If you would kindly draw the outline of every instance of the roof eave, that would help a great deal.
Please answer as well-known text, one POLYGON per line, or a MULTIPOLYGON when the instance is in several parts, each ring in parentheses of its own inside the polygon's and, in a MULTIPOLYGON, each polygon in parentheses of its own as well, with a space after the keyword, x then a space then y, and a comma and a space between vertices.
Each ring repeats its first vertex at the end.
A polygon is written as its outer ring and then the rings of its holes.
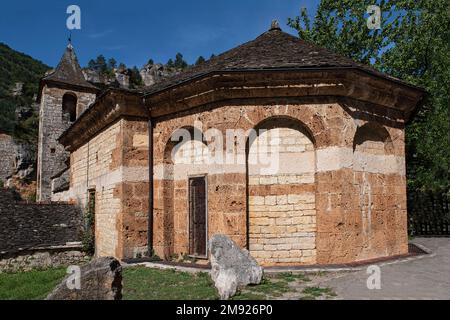
POLYGON ((426 93, 425 89, 411 84, 405 81, 391 77, 382 75, 371 71, 361 67, 351 66, 346 67, 342 66, 332 66, 328 67, 299 67, 267 68, 256 68, 252 69, 248 68, 240 69, 231 69, 215 70, 199 74, 185 80, 179 82, 160 89, 155 91, 149 90, 143 94, 144 98, 164 92, 187 84, 191 82, 199 80, 206 77, 224 73, 235 73, 250 72, 285 71, 289 72, 314 71, 345 70, 357 70, 378 78, 384 79, 406 87, 426 93))
POLYGON ((71 151, 77 148, 81 144, 77 142, 74 145, 72 140, 76 135, 78 140, 83 141, 89 138, 82 138, 78 136, 84 133, 89 137, 100 131, 106 126, 118 118, 123 115, 138 116, 147 117, 146 110, 143 108, 139 109, 142 93, 137 92, 124 89, 111 88, 104 91, 76 120, 71 126, 62 133, 58 139, 60 143, 71 151), (133 103, 127 104, 119 104, 116 97, 121 94, 132 98, 133 103), (108 111, 106 114, 101 112, 100 108, 102 108, 108 111), (89 126, 86 122, 94 123, 94 125, 89 126), (100 121, 90 121, 95 118, 100 121), (85 130, 79 129, 84 127, 85 130), (79 132, 76 134, 73 132, 79 132))
POLYGON ((39 89, 38 94, 36 100, 36 102, 40 103, 41 101, 42 95, 42 91, 44 87, 44 85, 49 84, 53 85, 57 87, 66 86, 64 87, 69 87, 75 90, 85 92, 97 93, 101 90, 100 89, 93 85, 89 83, 86 85, 75 84, 67 82, 48 79, 45 77, 39 81, 39 89))

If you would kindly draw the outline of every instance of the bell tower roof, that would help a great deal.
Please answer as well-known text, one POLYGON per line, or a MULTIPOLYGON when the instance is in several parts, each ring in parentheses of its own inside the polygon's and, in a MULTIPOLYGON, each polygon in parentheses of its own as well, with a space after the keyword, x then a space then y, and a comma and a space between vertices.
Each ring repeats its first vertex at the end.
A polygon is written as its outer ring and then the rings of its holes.
POLYGON ((77 58, 73 47, 70 41, 58 65, 54 71, 41 80, 46 81, 59 83, 92 89, 98 89, 86 80, 83 74, 77 58))

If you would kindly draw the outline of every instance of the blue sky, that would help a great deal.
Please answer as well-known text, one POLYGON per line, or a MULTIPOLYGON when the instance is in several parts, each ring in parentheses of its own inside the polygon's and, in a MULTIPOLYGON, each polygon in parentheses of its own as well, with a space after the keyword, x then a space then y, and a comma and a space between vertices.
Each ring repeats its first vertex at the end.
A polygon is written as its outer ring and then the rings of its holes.
POLYGON ((38 0, 40 1, 2 1, 0 13, 0 40, 16 50, 23 52, 53 67, 57 64, 66 46, 69 33, 66 27, 66 8, 72 4, 80 5, 82 16, 82 29, 73 31, 73 41, 81 66, 87 65, 88 60, 104 53, 107 58, 111 57, 130 66, 134 65, 141 66, 150 58, 158 62, 166 62, 180 51, 189 63, 193 63, 200 54, 207 58, 213 53, 217 54, 250 40, 267 30, 272 19, 278 19, 283 30, 295 34, 287 25, 287 18, 298 15, 301 7, 305 7, 313 14, 319 0, 174 0, 170 1, 138 0, 117 1, 97 0, 86 1, 82 0, 38 0))

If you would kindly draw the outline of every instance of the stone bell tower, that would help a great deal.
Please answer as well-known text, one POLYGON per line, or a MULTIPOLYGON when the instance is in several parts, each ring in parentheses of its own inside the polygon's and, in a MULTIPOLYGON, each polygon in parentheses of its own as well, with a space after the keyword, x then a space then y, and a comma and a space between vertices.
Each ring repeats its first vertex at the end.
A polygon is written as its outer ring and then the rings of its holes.
POLYGON ((37 158, 37 201, 50 201, 52 192, 52 177, 57 174, 67 169, 68 154, 60 144, 57 139, 94 101, 98 92, 98 88, 86 81, 79 64, 72 45, 69 43, 58 65, 55 70, 41 79, 38 100, 40 104, 39 121, 38 151, 37 158))

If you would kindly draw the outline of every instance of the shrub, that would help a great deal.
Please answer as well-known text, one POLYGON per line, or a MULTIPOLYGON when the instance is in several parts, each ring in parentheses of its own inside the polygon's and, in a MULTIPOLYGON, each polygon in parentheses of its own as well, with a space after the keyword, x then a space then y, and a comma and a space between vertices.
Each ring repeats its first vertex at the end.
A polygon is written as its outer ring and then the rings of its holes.
POLYGON ((84 219, 85 224, 82 236, 82 243, 83 251, 88 254, 93 255, 95 252, 95 229, 94 231, 95 219, 94 212, 95 204, 93 201, 89 201, 85 211, 85 215, 84 219))

